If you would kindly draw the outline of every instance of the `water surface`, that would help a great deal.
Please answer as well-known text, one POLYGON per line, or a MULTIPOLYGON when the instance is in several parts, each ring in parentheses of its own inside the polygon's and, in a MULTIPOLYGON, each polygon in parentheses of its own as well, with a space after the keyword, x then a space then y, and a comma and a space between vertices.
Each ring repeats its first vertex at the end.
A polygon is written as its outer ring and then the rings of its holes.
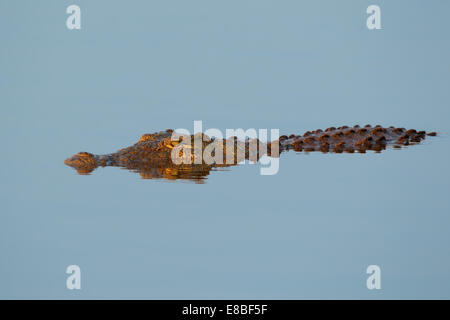
POLYGON ((365 27, 366 9, 373 1, 285 1, 281 4, 270 1, 132 1, 80 1, 83 29, 70 32, 65 26, 65 9, 72 1, 1 1, 0 97, 2 142, 0 200, 0 298, 331 298, 450 298, 450 227, 449 124, 450 80, 448 1, 378 1, 382 9, 382 30, 370 31, 365 27), (81 150, 103 155, 135 143, 141 134, 172 128, 192 128, 193 120, 202 120, 206 128, 279 128, 281 134, 344 125, 390 125, 440 132, 440 136, 408 149, 364 154, 282 154, 278 175, 261 177, 258 166, 235 166, 224 172, 211 172, 205 184, 170 182, 166 180, 140 179, 136 173, 116 168, 103 168, 82 177, 63 164, 64 159, 81 150), (73 263, 82 269, 82 290, 66 290, 66 268, 73 263), (366 267, 375 263, 382 269, 382 290, 366 289, 366 267))

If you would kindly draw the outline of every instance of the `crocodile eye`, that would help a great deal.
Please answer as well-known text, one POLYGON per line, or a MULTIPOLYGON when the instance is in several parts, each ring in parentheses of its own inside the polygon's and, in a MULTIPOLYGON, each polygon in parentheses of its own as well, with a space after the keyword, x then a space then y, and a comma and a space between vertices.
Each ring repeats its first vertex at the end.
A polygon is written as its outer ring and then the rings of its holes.
POLYGON ((174 148, 178 143, 179 145, 179 141, 173 140, 169 139, 171 138, 167 138, 165 139, 164 139, 162 143, 163 145, 164 146, 170 149, 174 148))

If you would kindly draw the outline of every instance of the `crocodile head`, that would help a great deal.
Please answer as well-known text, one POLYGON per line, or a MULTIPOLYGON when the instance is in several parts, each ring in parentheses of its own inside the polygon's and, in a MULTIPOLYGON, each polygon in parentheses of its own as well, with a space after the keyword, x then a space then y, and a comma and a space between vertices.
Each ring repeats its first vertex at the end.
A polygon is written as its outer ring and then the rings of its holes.
POLYGON ((68 158, 63 162, 67 165, 72 167, 77 170, 78 173, 84 175, 91 173, 98 165, 97 161, 96 156, 90 153, 86 152, 80 152, 69 158, 68 158))

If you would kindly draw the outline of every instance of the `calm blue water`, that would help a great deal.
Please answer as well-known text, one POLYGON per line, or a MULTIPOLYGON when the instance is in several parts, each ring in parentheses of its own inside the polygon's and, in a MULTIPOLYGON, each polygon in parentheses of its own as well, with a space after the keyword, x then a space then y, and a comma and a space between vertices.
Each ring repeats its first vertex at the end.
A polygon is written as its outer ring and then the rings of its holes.
POLYGON ((69 31, 65 25, 67 7, 73 1, 4 1, 0 2, 0 132, 3 138, 0 165, 0 298, 360 298, 450 298, 450 182, 449 159, 450 82, 449 1, 376 1, 382 9, 382 30, 367 30, 365 9, 374 1, 170 1, 76 1, 82 11, 82 30, 69 31), (342 125, 383 124, 437 132, 441 135, 409 149, 363 154, 282 154, 278 175, 261 177, 258 166, 243 165, 209 175, 205 185, 142 179, 135 173, 115 168, 101 168, 84 177, 63 164, 64 159, 81 150, 103 155, 134 143, 142 133, 174 128, 192 129, 194 120, 203 120, 204 128, 279 128, 281 134, 342 125), (75 263, 82 271, 82 290, 67 290, 65 269, 75 263), (366 267, 373 264, 381 266, 382 290, 366 289, 366 267))

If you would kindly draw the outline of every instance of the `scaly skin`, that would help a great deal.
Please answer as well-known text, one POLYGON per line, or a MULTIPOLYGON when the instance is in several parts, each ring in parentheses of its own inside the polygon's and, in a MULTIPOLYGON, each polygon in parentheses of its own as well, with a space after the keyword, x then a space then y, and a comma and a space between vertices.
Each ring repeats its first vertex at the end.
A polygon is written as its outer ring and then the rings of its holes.
POLYGON ((364 127, 355 126, 351 127, 344 126, 336 128, 332 127, 323 131, 319 129, 299 135, 281 136, 278 140, 265 144, 256 139, 249 141, 240 141, 235 136, 227 140, 212 140, 201 133, 202 141, 201 145, 195 145, 193 135, 176 139, 172 138, 173 129, 155 133, 142 135, 137 143, 114 153, 105 155, 96 155, 85 152, 81 152, 65 160, 65 164, 75 168, 79 174, 88 174, 98 167, 116 166, 140 173, 143 178, 187 179, 197 181, 208 175, 213 168, 226 167, 235 165, 245 159, 256 161, 265 154, 269 156, 276 157, 281 153, 292 149, 298 152, 310 152, 315 151, 340 153, 344 152, 349 153, 359 152, 364 153, 368 150, 380 152, 391 146, 395 148, 416 144, 425 139, 426 135, 435 136, 436 132, 426 133, 425 131, 407 130, 403 128, 372 126, 368 125, 364 127), (175 147, 181 157, 189 148, 191 162, 195 159, 195 155, 197 151, 203 152, 210 143, 214 145, 216 152, 222 152, 224 161, 229 157, 228 161, 223 164, 201 160, 199 164, 174 164, 171 157, 172 151, 175 147), (260 144, 257 149, 252 149, 256 144, 260 144), (279 152, 274 147, 277 143, 279 147, 279 152))

